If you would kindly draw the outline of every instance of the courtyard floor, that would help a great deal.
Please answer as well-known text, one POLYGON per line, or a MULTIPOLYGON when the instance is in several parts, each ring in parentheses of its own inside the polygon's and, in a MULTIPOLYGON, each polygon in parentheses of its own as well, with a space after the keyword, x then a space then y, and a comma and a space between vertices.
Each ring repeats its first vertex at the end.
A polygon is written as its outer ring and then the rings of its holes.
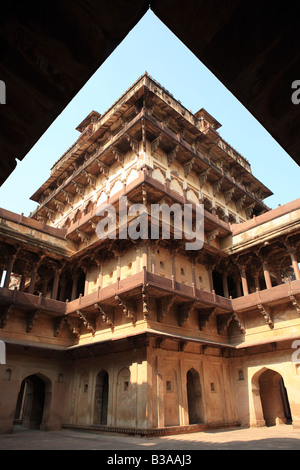
POLYGON ((0 435, 0 450, 94 450, 117 451, 146 451, 150 452, 165 451, 174 451, 227 450, 300 450, 300 429, 294 429, 290 424, 271 427, 249 428, 242 428, 204 432, 158 437, 135 437, 67 430, 55 431, 19 430, 9 434, 0 435))

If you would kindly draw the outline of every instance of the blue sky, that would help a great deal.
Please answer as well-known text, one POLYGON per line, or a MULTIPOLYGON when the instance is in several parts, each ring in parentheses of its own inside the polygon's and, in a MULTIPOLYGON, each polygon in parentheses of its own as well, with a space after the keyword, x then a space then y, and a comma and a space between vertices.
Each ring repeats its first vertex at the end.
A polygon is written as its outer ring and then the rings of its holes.
MULTIPOLYGON (((103 114, 135 80, 146 71, 188 109, 194 112, 203 107, 223 125, 219 130, 221 136, 245 157, 249 160, 254 175, 273 191, 274 195, 264 201, 271 209, 300 197, 298 189, 300 173, 300 168, 239 102, 214 76, 166 27, 150 10, 148 12, 86 84, 39 140, 3 185, 0 189, 0 206, 9 210, 27 215, 36 208, 37 204, 30 200, 30 196, 42 185, 49 176, 52 165, 73 143, 80 134, 74 129, 93 109, 103 114)), ((7 84, 7 94, 9 97, 9 84, 7 84)))

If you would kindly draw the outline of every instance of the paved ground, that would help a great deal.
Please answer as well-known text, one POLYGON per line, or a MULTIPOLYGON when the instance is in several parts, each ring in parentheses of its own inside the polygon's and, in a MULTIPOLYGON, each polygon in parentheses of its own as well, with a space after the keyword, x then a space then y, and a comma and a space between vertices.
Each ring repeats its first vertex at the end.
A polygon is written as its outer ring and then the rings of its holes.
POLYGON ((131 451, 157 451, 162 450, 173 451, 188 450, 192 451, 199 450, 300 450, 300 430, 296 430, 290 425, 283 425, 279 426, 228 430, 223 430, 159 437, 134 437, 64 430, 55 432, 45 431, 17 431, 11 434, 0 435, 0 450, 93 450, 120 451, 124 450, 131 451))

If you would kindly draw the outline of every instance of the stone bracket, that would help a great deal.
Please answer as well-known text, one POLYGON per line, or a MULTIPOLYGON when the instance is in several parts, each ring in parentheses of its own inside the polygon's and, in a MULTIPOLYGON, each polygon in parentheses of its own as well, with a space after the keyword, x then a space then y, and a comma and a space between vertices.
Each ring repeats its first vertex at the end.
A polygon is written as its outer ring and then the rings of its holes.
POLYGON ((196 157, 194 157, 189 160, 189 161, 184 164, 184 174, 186 178, 192 170, 194 162, 195 162, 196 157))
POLYGON ((144 283, 142 287, 142 309, 143 315, 145 320, 149 314, 149 296, 147 292, 147 287, 144 283))
POLYGON ((175 302, 176 295, 168 295, 163 297, 158 300, 158 320, 159 322, 163 320, 167 315, 175 302))
POLYGON ((228 203, 232 200, 236 187, 235 189, 234 187, 230 189, 224 193, 225 202, 228 203))
POLYGON ((274 324, 272 319, 271 310, 270 308, 261 304, 258 304, 257 307, 263 316, 267 325, 272 329, 274 328, 274 324))
POLYGON ((195 303, 194 301, 189 301, 191 302, 186 302, 178 304, 176 309, 177 313, 177 317, 179 326, 182 326, 188 319, 192 310, 193 310, 195 303))
POLYGON ((290 299, 292 304, 296 310, 299 315, 300 313, 300 306, 297 300, 294 295, 290 293, 289 296, 290 299))
POLYGON ((168 154, 167 156, 168 166, 170 166, 176 157, 179 147, 178 143, 168 154))
POLYGON ((243 323, 238 317, 235 311, 232 316, 232 320, 234 320, 237 324, 242 334, 245 334, 246 333, 246 329, 243 323))
POLYGON ((90 240, 90 238, 87 234, 82 231, 81 231, 78 229, 76 229, 76 232, 81 241, 82 242, 86 242, 84 243, 88 244, 90 240))
POLYGON ((217 316, 217 328, 218 334, 221 334, 229 325, 232 319, 233 315, 232 313, 226 313, 217 316))
POLYGON ((96 330, 95 325, 93 326, 82 312, 83 311, 77 310, 76 313, 80 319, 83 323, 85 327, 87 330, 91 330, 93 337, 95 334, 96 330))
POLYGON ((57 212, 58 212, 62 215, 64 212, 64 204, 60 201, 54 198, 53 199, 54 203, 57 210, 57 212))
POLYGON ((58 318, 55 318, 54 323, 54 337, 57 337, 62 329, 62 327, 66 319, 65 316, 62 316, 58 318))
MULTIPOLYGON (((129 143, 131 148, 135 153, 138 157, 139 155, 139 143, 134 139, 127 133, 125 133, 125 135, 129 143)), ((124 162, 124 159, 123 160, 124 162)))
MULTIPOLYGON (((124 157, 123 153, 119 151, 116 147, 112 146, 111 145, 110 149, 112 152, 115 158, 115 160, 119 162, 122 168, 124 165, 124 157)), ((126 136, 130 143, 130 136, 126 135, 126 136)))
POLYGON ((212 308, 198 309, 197 310, 198 314, 198 318, 199 330, 202 330, 207 324, 210 318, 215 311, 215 307, 210 307, 212 308))
POLYGON ((109 325, 113 332, 114 326, 114 319, 115 315, 114 308, 112 307, 101 305, 99 303, 95 303, 94 306, 95 307, 97 308, 103 322, 109 325))
POLYGON ((65 197, 67 203, 71 205, 72 203, 73 205, 74 198, 72 194, 64 190, 62 190, 62 193, 65 197))
POLYGON ((77 325, 76 327, 72 321, 71 321, 70 317, 64 317, 65 322, 66 322, 70 329, 73 335, 77 336, 78 338, 80 337, 80 333, 77 325))
POLYGON ((115 295, 115 298, 118 302, 120 307, 121 306, 122 307, 124 315, 131 320, 134 325, 136 322, 136 318, 135 305, 131 302, 118 295, 115 295))
POLYGON ((7 305, 1 305, 0 310, 0 328, 2 329, 4 328, 8 318, 13 308, 13 304, 9 304, 7 305))
POLYGON ((204 185, 207 180, 209 174, 211 170, 210 166, 209 168, 208 168, 203 172, 199 175, 199 178, 200 188, 204 185))
POLYGON ((163 135, 163 133, 160 133, 157 138, 152 141, 151 146, 151 155, 155 155, 154 154, 159 146, 161 140, 163 135))
POLYGON ((213 194, 215 197, 217 194, 220 190, 222 183, 224 179, 224 177, 221 178, 216 182, 212 184, 213 194))
POLYGON ((97 159, 96 158, 96 162, 98 166, 101 173, 103 173, 106 178, 108 178, 109 174, 109 169, 104 163, 97 159))
POLYGON ((207 241, 210 245, 210 242, 216 239, 216 238, 219 234, 219 230, 217 229, 213 230, 211 230, 211 231, 207 233, 207 241))
POLYGON ((27 312, 27 320, 26 331, 28 334, 32 328, 41 311, 41 309, 34 309, 27 312))
POLYGON ((76 193, 77 193, 82 197, 84 196, 85 192, 85 187, 81 184, 74 180, 72 180, 72 183, 75 187, 76 193))
POLYGON ((95 191, 96 185, 96 180, 95 176, 89 173, 88 171, 84 170, 82 172, 85 176, 88 182, 92 187, 95 191))

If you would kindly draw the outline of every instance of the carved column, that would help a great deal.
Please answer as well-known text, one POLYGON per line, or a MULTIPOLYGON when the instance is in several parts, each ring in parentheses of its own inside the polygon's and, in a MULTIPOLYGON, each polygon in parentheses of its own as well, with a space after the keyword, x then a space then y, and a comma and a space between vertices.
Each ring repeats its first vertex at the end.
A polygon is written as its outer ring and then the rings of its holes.
POLYGON ((197 287, 196 286, 196 263, 195 259, 193 259, 191 260, 192 272, 192 282, 193 286, 197 287))
POLYGON ((155 273, 155 246, 150 246, 151 260, 151 273, 155 273))
POLYGON ((48 284, 49 278, 44 278, 42 284, 42 296, 45 297, 46 297, 48 288, 48 284))
POLYGON ((57 300, 58 287, 59 283, 60 273, 60 269, 56 269, 55 271, 53 284, 51 298, 55 300, 57 300))
POLYGON ((176 250, 172 250, 170 251, 171 261, 172 283, 172 287, 175 288, 176 278, 176 270, 175 259, 175 255, 177 252, 176 250))
POLYGON ((300 280, 300 273, 298 263, 295 252, 295 250, 290 248, 289 251, 290 256, 294 272, 296 280, 300 280))
POLYGON ((65 292, 66 282, 67 282, 66 279, 65 274, 60 281, 59 286, 60 284, 60 290, 59 299, 60 301, 64 301, 65 292))
POLYGON ((15 254, 10 257, 6 270, 6 274, 5 278, 4 285, 3 287, 8 288, 10 283, 10 280, 13 268, 14 263, 16 259, 16 254, 15 254))
POLYGON ((121 257, 119 253, 117 256, 117 267, 116 272, 117 282, 121 281, 120 280, 121 274, 121 257))
POLYGON ((78 280, 79 276, 79 272, 76 272, 72 274, 72 286, 71 297, 71 301, 75 299, 76 299, 77 292, 78 280))
POLYGON ((101 264, 99 267, 98 285, 98 288, 102 288, 103 278, 103 267, 101 264))
POLYGON ((225 297, 229 298, 229 294, 228 285, 227 276, 228 278, 227 272, 224 272, 222 278, 223 285, 223 289, 224 297, 225 297))
POLYGON ((248 286, 246 274, 246 267, 243 265, 241 265, 239 266, 241 278, 242 284, 243 294, 244 296, 249 295, 249 291, 248 286))
POLYGON ((264 261, 263 259, 262 263, 264 275, 266 286, 267 289, 272 288, 272 283, 271 279, 268 265, 265 259, 264 261))
POLYGON ((30 283, 28 291, 29 294, 33 294, 35 286, 36 279, 37 275, 38 265, 37 263, 34 263, 32 269, 31 274, 30 283))
POLYGON ((142 268, 147 270, 148 262, 148 248, 146 243, 143 243, 142 248, 142 268))
POLYGON ((19 287, 19 291, 21 292, 25 291, 24 290, 26 279, 26 275, 24 274, 22 274, 20 283, 19 287))
POLYGON ((241 297, 242 295, 241 287, 241 283, 240 278, 236 278, 235 281, 235 285, 237 297, 241 297))
POLYGON ((213 277, 212 273, 213 269, 214 268, 210 265, 209 264, 207 268, 208 270, 209 280, 210 292, 213 292, 214 288, 213 277))
POLYGON ((259 278, 259 274, 260 273, 256 272, 252 274, 254 275, 253 276, 255 287, 256 290, 260 290, 259 278))

